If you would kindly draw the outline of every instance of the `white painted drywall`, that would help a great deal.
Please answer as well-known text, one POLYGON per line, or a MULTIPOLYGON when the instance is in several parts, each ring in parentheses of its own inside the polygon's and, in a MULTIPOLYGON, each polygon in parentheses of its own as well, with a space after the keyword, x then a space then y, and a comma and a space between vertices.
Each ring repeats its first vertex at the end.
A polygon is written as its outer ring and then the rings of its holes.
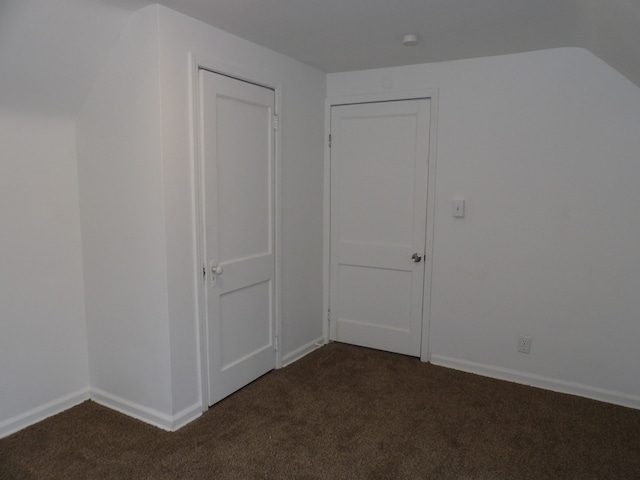
POLYGON ((86 398, 88 381, 86 336, 84 320, 84 307, 74 124, 69 118, 0 111, 0 226, 0 381, 0 437, 86 398))
POLYGON ((93 397, 112 406, 128 406, 140 415, 147 415, 158 422, 172 411, 169 336, 167 277, 161 141, 159 57, 157 14, 152 6, 133 15, 87 99, 77 121, 77 142, 90 376, 93 397))
POLYGON ((429 348, 434 362, 640 407, 640 378, 637 373, 640 355, 636 340, 640 337, 640 251, 637 244, 640 237, 640 89, 586 50, 569 48, 495 57, 328 75, 328 97, 430 88, 439 88, 436 189, 430 336, 429 348), (515 352, 519 334, 534 338, 530 356, 515 352), (466 218, 452 218, 451 201, 455 198, 466 198, 466 218))
POLYGON ((138 0, 115 6, 102 1, 70 0, 2 0, 0 4, 0 187, 0 222, 2 226, 0 274, 0 437, 88 398, 88 369, 77 172, 75 118, 96 76, 138 0))
POLYGON ((162 7, 151 6, 136 12, 83 107, 77 126, 81 210, 91 386, 93 398, 169 429, 198 413, 201 407, 197 302, 197 282, 202 270, 196 262, 196 242, 192 112, 189 53, 209 62, 211 67, 258 81, 267 77, 282 87, 282 195, 289 206, 283 209, 283 343, 285 355, 313 345, 322 335, 322 203, 323 107, 325 91, 325 75, 307 66, 162 7), (301 265, 293 255, 311 248, 301 265))

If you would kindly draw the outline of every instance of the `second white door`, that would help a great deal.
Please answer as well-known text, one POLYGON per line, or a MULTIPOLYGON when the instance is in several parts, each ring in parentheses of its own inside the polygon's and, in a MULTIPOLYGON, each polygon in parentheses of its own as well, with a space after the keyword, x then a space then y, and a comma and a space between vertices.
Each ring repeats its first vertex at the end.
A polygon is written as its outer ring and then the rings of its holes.
POLYGON ((204 243, 205 255, 204 276, 206 296, 209 405, 213 404, 274 368, 276 363, 275 337, 275 265, 274 124, 274 90, 203 70, 200 72, 202 125, 201 132, 204 163, 204 243))
POLYGON ((333 106, 331 110, 331 201, 330 336, 333 340, 420 357, 421 343, 426 230, 429 138, 429 99, 410 100, 333 106))

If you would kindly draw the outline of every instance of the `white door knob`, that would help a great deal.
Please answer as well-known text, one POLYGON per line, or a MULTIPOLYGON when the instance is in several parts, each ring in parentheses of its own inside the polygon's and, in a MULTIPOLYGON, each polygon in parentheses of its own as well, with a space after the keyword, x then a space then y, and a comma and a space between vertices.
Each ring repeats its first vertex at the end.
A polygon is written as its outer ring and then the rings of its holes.
POLYGON ((211 273, 215 275, 221 275, 223 272, 223 267, 220 265, 216 265, 212 263, 211 268, 211 273))

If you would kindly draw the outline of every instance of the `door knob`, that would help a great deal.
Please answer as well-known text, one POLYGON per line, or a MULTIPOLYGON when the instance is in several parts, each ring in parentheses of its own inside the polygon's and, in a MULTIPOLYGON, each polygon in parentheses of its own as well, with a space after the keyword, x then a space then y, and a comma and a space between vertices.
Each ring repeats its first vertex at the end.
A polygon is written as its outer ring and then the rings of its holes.
POLYGON ((216 265, 212 263, 211 266, 211 273, 214 275, 220 275, 223 273, 223 269, 222 265, 216 265))
POLYGON ((422 260, 422 255, 418 253, 414 253, 411 257, 413 262, 418 263, 422 260))

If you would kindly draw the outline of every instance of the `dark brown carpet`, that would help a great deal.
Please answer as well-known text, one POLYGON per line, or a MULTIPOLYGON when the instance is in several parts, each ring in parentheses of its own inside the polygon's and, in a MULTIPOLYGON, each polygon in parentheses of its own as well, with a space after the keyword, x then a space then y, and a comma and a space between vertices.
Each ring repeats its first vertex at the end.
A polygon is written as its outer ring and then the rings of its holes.
POLYGON ((496 380, 421 363, 418 359, 340 344, 332 344, 318 350, 290 366, 268 374, 217 405, 195 421, 175 433, 165 432, 88 401, 0 441, 0 479, 439 479, 640 479, 640 411, 496 380))

